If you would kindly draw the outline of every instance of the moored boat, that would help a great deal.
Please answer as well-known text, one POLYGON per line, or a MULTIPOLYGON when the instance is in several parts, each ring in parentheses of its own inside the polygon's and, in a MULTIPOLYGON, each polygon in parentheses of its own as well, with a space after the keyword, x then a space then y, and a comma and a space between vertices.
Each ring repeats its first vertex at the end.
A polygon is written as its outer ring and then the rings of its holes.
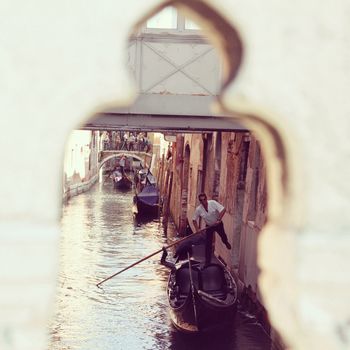
POLYGON ((132 186, 132 180, 124 173, 118 172, 120 171, 115 171, 113 174, 113 179, 115 187, 121 189, 130 189, 132 186))
POLYGON ((234 278, 222 262, 214 257, 211 264, 205 265, 203 261, 199 261, 192 258, 185 262, 171 269, 168 280, 167 293, 170 310, 170 317, 175 327, 184 332, 190 333, 211 331, 222 327, 232 319, 235 313, 237 301, 237 285, 234 278))
POLYGON ((139 216, 147 216, 154 217, 159 215, 160 207, 159 203, 160 197, 159 189, 156 184, 156 180, 150 172, 145 172, 143 168, 139 173, 139 178, 136 182, 135 188, 136 192, 134 199, 134 203, 136 207, 136 214, 139 216))
POLYGON ((137 215, 144 216, 158 216, 159 212, 159 192, 158 188, 154 185, 149 184, 144 186, 141 192, 135 195, 135 199, 137 210, 137 215))

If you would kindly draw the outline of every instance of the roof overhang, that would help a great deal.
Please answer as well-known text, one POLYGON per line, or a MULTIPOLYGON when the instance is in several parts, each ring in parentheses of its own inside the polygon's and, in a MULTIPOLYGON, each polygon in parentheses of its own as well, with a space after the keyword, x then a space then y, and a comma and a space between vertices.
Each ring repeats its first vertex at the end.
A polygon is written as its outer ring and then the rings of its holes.
POLYGON ((97 114, 86 123, 81 129, 90 130, 133 130, 169 132, 185 132, 189 133, 207 131, 228 131, 226 130, 246 132, 247 129, 235 121, 232 117, 225 115, 219 115, 212 112, 210 108, 216 97, 210 96, 174 95, 145 94, 139 96, 133 105, 125 108, 109 108, 97 114))

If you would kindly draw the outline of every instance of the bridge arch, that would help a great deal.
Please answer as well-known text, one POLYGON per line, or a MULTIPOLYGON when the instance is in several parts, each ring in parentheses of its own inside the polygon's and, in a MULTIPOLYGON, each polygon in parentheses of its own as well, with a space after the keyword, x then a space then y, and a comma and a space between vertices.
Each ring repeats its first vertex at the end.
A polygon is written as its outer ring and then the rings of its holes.
POLYGON ((147 158, 151 159, 153 155, 145 152, 139 152, 125 151, 121 150, 123 151, 102 151, 101 154, 101 159, 99 165, 99 169, 108 161, 115 158, 121 158, 122 155, 124 155, 128 158, 132 158, 140 161, 141 167, 145 167, 146 164, 147 166, 147 158))

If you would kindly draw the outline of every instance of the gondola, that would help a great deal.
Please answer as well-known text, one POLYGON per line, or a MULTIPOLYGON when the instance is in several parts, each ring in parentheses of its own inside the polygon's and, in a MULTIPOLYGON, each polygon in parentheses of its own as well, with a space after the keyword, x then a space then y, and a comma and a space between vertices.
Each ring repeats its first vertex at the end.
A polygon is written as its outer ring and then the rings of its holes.
POLYGON ((124 173, 118 172, 120 171, 115 171, 113 174, 113 179, 115 188, 122 189, 130 189, 132 186, 132 180, 124 173))
POLYGON ((136 207, 135 214, 139 216, 155 217, 159 215, 159 209, 160 211, 159 202, 160 196, 158 186, 157 188, 155 177, 150 173, 144 174, 140 171, 142 176, 138 181, 134 181, 138 184, 135 187, 136 192, 134 198, 134 203, 136 207))
POLYGON ((136 205, 137 211, 137 216, 158 216, 159 212, 159 191, 156 185, 146 184, 143 188, 141 192, 135 195, 134 200, 136 205))
POLYGON ((172 322, 177 329, 186 333, 207 332, 219 329, 228 324, 233 318, 235 313, 237 301, 237 285, 234 278, 222 262, 214 256, 210 264, 204 264, 204 259, 198 259, 188 256, 188 260, 180 264, 176 264, 171 270, 169 275, 167 287, 167 294, 170 311, 170 315, 172 322))

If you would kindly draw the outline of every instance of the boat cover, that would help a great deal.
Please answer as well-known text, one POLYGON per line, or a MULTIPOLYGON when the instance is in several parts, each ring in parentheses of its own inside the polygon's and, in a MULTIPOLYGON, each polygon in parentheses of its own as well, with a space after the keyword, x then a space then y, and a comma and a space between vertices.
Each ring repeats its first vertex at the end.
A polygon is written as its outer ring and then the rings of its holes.
POLYGON ((138 199, 147 204, 151 206, 157 205, 159 200, 159 191, 157 187, 153 185, 146 185, 142 191, 137 195, 138 199))

